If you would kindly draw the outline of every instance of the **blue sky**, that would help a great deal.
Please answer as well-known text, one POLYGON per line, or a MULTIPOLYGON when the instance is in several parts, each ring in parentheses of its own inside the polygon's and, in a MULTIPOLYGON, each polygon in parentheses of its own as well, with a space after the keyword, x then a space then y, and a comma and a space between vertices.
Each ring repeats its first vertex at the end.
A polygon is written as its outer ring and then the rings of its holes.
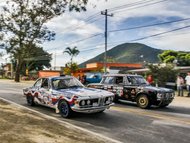
MULTIPOLYGON (((73 12, 67 12, 60 16, 53 19, 46 24, 48 28, 56 32, 56 37, 54 41, 44 43, 43 45, 44 49, 53 54, 52 66, 64 66, 70 59, 68 55, 63 53, 66 47, 71 46, 69 47, 77 46, 81 53, 73 59, 78 63, 83 62, 105 51, 104 44, 104 16, 99 13, 107 8, 109 13, 113 13, 115 15, 112 17, 108 17, 108 31, 113 30, 126 28, 130 28, 136 26, 140 26, 159 23, 164 22, 177 20, 181 19, 190 18, 190 0, 148 0, 144 0, 142 5, 131 6, 127 8, 123 5, 129 5, 136 2, 143 1, 141 0, 88 0, 90 1, 87 6, 87 11, 79 13, 73 12), (98 33, 103 33, 98 36, 88 39, 76 43, 76 41, 87 38, 95 34, 100 34, 98 33), (95 14, 97 15, 90 21, 85 21, 88 17, 95 14), (123 8, 118 9, 111 11, 110 9, 119 6, 123 6, 123 8)), ((110 49, 117 45, 136 39, 172 30, 178 28, 184 27, 190 25, 190 19, 185 21, 178 22, 162 25, 157 25, 157 26, 125 31, 116 32, 112 32, 108 33, 108 49, 110 49)), ((190 51, 190 28, 184 29, 154 37, 138 41, 133 41, 145 44, 154 48, 166 50, 169 49, 173 50, 177 50, 190 51)), ((5 62, 5 57, 0 59, 0 62, 5 62)))

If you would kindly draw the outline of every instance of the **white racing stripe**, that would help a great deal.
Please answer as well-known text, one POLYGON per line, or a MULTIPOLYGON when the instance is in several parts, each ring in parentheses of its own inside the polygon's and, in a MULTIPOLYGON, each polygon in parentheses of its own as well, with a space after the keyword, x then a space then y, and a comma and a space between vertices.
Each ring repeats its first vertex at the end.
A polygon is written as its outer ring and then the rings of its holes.
POLYGON ((122 143, 121 141, 115 140, 100 134, 93 132, 78 126, 72 124, 58 119, 54 117, 47 115, 35 110, 29 108, 16 103, 9 100, 5 99, 1 97, 0 98, 0 99, 9 103, 17 106, 26 110, 28 110, 35 113, 39 114, 43 117, 48 119, 53 120, 59 123, 61 123, 65 126, 69 126, 69 128, 78 129, 82 131, 86 132, 93 135, 98 138, 102 138, 102 140, 106 141, 104 142, 115 143, 122 143))

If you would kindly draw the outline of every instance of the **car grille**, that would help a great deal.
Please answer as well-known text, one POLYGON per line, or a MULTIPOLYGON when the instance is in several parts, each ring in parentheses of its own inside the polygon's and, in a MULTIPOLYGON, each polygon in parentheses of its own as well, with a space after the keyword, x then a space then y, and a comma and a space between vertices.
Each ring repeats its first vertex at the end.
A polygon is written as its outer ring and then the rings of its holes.
POLYGON ((96 98, 92 99, 82 100, 79 102, 79 106, 82 108, 91 107, 103 106, 108 105, 111 103, 107 103, 109 97, 102 97, 100 98, 96 98), (87 104, 88 100, 90 100, 90 104, 89 105, 87 104), (86 104, 82 105, 82 101, 86 102, 84 103, 86 104))
POLYGON ((165 93, 164 95, 164 99, 168 99, 172 98, 172 93, 165 93))

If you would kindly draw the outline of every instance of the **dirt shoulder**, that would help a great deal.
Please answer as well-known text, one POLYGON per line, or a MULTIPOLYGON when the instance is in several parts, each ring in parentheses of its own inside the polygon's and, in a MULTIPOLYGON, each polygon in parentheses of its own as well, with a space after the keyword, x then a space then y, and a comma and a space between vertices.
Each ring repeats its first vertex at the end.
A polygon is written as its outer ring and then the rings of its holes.
POLYGON ((100 143, 107 142, 102 139, 85 132, 78 129, 71 128, 55 121, 50 119, 47 119, 38 114, 31 111, 29 111, 8 103, 2 100, 0 100, 0 141, 3 143, 13 143, 11 142, 18 143, 64 143, 62 142, 69 143, 83 143, 87 142, 94 143, 100 143))

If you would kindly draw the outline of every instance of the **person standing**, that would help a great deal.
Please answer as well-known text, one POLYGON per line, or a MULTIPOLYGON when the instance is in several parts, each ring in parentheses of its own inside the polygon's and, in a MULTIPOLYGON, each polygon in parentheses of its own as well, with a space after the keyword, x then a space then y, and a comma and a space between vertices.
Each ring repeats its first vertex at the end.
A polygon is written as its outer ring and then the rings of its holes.
POLYGON ((179 75, 178 74, 176 82, 177 86, 178 96, 183 96, 183 89, 184 79, 179 75))
POLYGON ((147 81, 149 84, 153 84, 153 79, 152 75, 148 75, 147 80, 147 81))
POLYGON ((189 71, 186 77, 185 77, 187 89, 188 93, 188 97, 190 97, 190 73, 189 71))

